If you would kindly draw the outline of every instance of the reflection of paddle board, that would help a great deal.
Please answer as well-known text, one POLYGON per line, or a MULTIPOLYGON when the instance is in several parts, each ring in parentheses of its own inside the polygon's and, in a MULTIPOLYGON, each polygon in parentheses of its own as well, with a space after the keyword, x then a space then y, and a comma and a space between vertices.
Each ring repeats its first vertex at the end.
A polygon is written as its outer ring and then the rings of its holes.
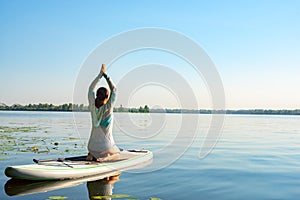
POLYGON ((6 176, 13 178, 19 179, 34 180, 54 180, 73 179, 90 176, 105 174, 113 172, 118 172, 123 171, 134 166, 148 161, 152 159, 153 155, 151 151, 145 150, 126 150, 120 152, 120 157, 118 160, 103 162, 101 163, 93 161, 86 161, 86 156, 74 157, 61 159, 45 160, 34 160, 37 164, 32 164, 6 167, 5 172, 6 176))
POLYGON ((64 188, 74 187, 83 183, 91 181, 100 180, 110 176, 114 176, 118 174, 120 174, 116 172, 110 172, 112 173, 107 173, 104 175, 100 175, 91 177, 87 177, 75 179, 63 180, 51 180, 37 181, 29 180, 15 179, 11 179, 7 181, 4 188, 7 195, 12 196, 20 196, 38 193, 41 193, 59 189, 64 188))

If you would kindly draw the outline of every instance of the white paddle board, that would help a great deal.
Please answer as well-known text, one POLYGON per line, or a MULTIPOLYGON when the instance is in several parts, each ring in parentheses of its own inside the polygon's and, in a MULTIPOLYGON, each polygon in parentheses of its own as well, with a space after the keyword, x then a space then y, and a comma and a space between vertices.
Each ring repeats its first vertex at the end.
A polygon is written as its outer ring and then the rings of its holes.
POLYGON ((5 169, 5 173, 7 177, 18 179, 33 180, 56 180, 73 179, 104 174, 114 172, 120 172, 132 167, 143 163, 152 160, 153 156, 152 152, 147 150, 124 150, 120 152, 120 158, 116 160, 112 161, 101 162, 93 161, 86 161, 86 156, 73 157, 67 158, 61 158, 50 160, 34 160, 35 164, 20 165, 14 166, 10 166, 5 169))

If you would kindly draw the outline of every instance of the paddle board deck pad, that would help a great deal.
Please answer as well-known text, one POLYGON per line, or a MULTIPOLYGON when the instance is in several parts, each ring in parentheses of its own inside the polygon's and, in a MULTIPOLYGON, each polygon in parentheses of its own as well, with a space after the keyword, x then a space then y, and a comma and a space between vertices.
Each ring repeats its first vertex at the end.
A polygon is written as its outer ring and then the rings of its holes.
POLYGON ((66 158, 61 158, 49 160, 34 160, 35 164, 20 165, 14 166, 10 166, 5 169, 5 176, 17 179, 34 180, 54 180, 75 179, 85 177, 92 176, 114 172, 120 172, 134 167, 143 163, 149 162, 153 157, 152 152, 147 150, 124 150, 120 152, 120 157, 116 160, 103 162, 91 161, 86 161, 86 156, 82 156, 66 158))

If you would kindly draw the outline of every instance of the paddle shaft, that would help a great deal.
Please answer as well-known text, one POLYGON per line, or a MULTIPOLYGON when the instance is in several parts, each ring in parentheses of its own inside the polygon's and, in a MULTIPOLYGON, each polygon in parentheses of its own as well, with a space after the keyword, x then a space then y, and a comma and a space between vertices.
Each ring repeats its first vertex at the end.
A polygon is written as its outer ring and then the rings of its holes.
POLYGON ((37 164, 39 164, 43 162, 48 162, 55 161, 60 162, 65 165, 71 168, 72 168, 74 167, 64 162, 65 159, 63 158, 58 158, 58 159, 44 160, 39 160, 33 159, 33 161, 37 164))

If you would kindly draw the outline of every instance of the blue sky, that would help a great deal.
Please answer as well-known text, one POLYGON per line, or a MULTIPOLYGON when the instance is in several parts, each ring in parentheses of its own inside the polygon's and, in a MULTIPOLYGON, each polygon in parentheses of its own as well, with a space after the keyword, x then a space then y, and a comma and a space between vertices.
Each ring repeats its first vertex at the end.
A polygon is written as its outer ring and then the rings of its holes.
MULTIPOLYGON (((208 1, 82 1, 60 1, 56 0, 42 1, 1 0, 0 5, 0 102, 10 105, 14 103, 26 104, 31 103, 50 103, 59 104, 73 101, 74 86, 82 63, 97 46, 107 39, 122 32, 145 27, 156 27, 173 30, 185 35, 199 44, 207 53, 214 62, 222 79, 225 91, 227 108, 232 109, 264 108, 277 109, 289 109, 300 108, 299 80, 300 68, 300 1, 294 0, 282 1, 278 0, 208 1)), ((199 107, 204 108, 210 108, 210 98, 202 80, 189 81, 197 96, 199 107)), ((151 87, 147 87, 144 91, 137 92, 132 102, 132 107, 143 103, 153 105, 159 103, 142 97, 151 92, 151 87)), ((175 98, 169 93, 163 99, 162 106, 171 107, 177 107, 175 98)), ((150 53, 147 62, 165 60, 163 55, 155 53, 150 53)), ((137 58, 129 55, 122 64, 129 69, 132 61, 128 60, 137 58)), ((109 72, 113 78, 122 72, 116 70, 109 72)), ((176 57, 169 63, 175 65, 176 57)), ((180 70, 177 64, 176 70, 180 70)), ((189 79, 194 80, 191 75, 189 79)))

